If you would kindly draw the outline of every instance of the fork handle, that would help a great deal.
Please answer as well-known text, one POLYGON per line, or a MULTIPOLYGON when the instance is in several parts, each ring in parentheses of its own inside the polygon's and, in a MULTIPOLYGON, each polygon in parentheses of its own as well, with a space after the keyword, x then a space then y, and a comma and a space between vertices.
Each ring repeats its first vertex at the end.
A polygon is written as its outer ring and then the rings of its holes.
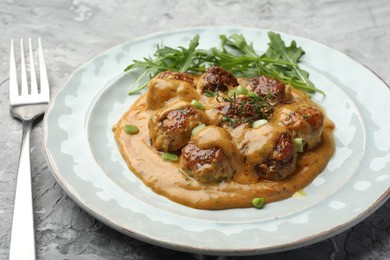
POLYGON ((34 223, 32 197, 32 186, 30 160, 30 136, 33 120, 23 121, 23 135, 19 162, 14 208, 9 258, 10 260, 23 259, 35 259, 35 248, 34 223))

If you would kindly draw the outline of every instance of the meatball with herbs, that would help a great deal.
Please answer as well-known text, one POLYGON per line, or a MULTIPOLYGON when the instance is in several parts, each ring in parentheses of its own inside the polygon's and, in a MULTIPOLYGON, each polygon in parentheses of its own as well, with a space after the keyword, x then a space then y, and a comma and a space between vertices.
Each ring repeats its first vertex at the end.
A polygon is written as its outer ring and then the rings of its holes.
POLYGON ((149 122, 149 127, 152 144, 157 150, 165 152, 171 152, 178 151, 186 145, 190 139, 192 130, 201 123, 201 117, 199 113, 191 106, 187 106, 182 108, 174 109, 167 111, 157 111, 151 118, 149 122))
POLYGON ((263 75, 264 76, 258 76, 253 78, 249 81, 248 88, 257 95, 263 97, 268 97, 270 101, 274 104, 284 103, 288 97, 286 93, 286 88, 285 84, 276 79, 267 77, 263 75))
POLYGON ((226 99, 217 106, 217 108, 223 116, 222 121, 220 125, 223 127, 232 127, 234 128, 238 126, 246 123, 250 124, 257 120, 262 119, 267 119, 272 114, 273 108, 271 104, 267 100, 262 97, 258 96, 241 96, 234 98, 226 99))
POLYGON ((321 140, 321 136, 323 131, 324 125, 324 116, 322 112, 316 108, 309 106, 301 107, 296 110, 286 114, 282 114, 280 120, 282 124, 286 126, 294 138, 302 138, 304 144, 308 149, 312 148, 318 144, 321 140))
POLYGON ((181 72, 167 71, 165 71, 160 73, 154 78, 160 79, 175 80, 184 81, 189 83, 192 84, 194 80, 192 76, 189 74, 181 72))
POLYGON ((234 76, 234 75, 223 69, 219 67, 209 67, 200 79, 198 83, 197 88, 201 90, 203 92, 206 90, 214 92, 221 91, 225 91, 230 87, 235 87, 239 85, 237 80, 234 76))
POLYGON ((272 123, 268 123, 258 128, 251 128, 246 130, 244 135, 240 144, 240 149, 244 156, 244 163, 253 169, 260 178, 271 180, 280 180, 285 178, 293 173, 295 169, 297 156, 297 150, 294 143, 293 137, 287 132, 285 127, 272 123))
POLYGON ((280 136, 269 157, 264 161, 256 165, 255 165, 254 169, 259 176, 265 179, 272 180, 280 180, 285 178, 292 174, 295 170, 297 154, 297 150, 295 146, 294 141, 291 135, 287 133, 280 134, 280 136))

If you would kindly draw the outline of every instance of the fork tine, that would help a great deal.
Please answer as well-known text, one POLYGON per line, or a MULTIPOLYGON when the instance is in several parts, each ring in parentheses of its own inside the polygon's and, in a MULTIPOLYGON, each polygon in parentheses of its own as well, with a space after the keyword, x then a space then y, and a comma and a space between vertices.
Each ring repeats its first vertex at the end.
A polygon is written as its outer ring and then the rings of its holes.
POLYGON ((18 86, 16 70, 15 54, 14 51, 14 42, 15 41, 11 40, 11 45, 10 64, 10 82, 9 86, 10 86, 9 92, 10 98, 10 104, 18 95, 18 86))
POLYGON ((30 37, 28 41, 29 51, 30 71, 30 78, 31 94, 33 95, 38 94, 38 88, 36 76, 34 60, 32 46, 31 38, 30 37))
POLYGON ((21 90, 19 94, 22 95, 27 95, 28 93, 28 87, 27 76, 25 60, 24 48, 24 44, 23 39, 20 40, 21 50, 21 90))
POLYGON ((40 77, 40 92, 44 99, 49 100, 50 96, 50 90, 49 85, 48 78, 45 61, 43 53, 43 49, 41 41, 41 38, 38 38, 38 49, 39 57, 40 77))

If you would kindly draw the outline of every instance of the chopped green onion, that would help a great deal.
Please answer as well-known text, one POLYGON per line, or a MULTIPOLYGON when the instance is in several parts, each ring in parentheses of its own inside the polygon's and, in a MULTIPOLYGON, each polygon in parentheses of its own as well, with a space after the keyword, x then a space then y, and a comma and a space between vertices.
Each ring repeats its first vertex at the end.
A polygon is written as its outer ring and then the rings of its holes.
POLYGON ((257 96, 254 92, 249 92, 248 91, 247 96, 253 98, 257 96))
POLYGON ((265 119, 261 119, 256 121, 255 120, 252 124, 253 129, 254 128, 258 128, 268 123, 269 122, 265 119))
POLYGON ((239 85, 236 90, 237 92, 237 94, 241 94, 245 95, 248 94, 249 91, 244 87, 240 85, 239 85))
POLYGON ((228 91, 228 96, 231 97, 235 96, 237 94, 237 90, 236 89, 232 89, 228 91))
POLYGON ((301 138, 295 138, 294 141, 294 143, 297 149, 297 151, 301 153, 302 151, 303 153, 303 139, 301 138))
POLYGON ((205 96, 210 97, 214 97, 216 94, 213 92, 209 90, 205 90, 204 93, 205 96))
POLYGON ((252 204, 255 208, 262 209, 264 206, 265 199, 263 197, 260 197, 252 199, 252 204))
POLYGON ((178 156, 174 154, 168 153, 163 153, 161 157, 163 160, 167 160, 175 162, 178 160, 178 156))
POLYGON ((139 132, 139 128, 137 126, 131 125, 125 125, 123 128, 126 133, 132 135, 137 134, 139 132))
POLYGON ((205 106, 201 103, 198 101, 194 99, 193 99, 191 103, 194 107, 202 110, 205 110, 205 106))
POLYGON ((194 135, 201 130, 207 126, 204 124, 200 124, 202 125, 199 125, 192 130, 192 135, 194 135))

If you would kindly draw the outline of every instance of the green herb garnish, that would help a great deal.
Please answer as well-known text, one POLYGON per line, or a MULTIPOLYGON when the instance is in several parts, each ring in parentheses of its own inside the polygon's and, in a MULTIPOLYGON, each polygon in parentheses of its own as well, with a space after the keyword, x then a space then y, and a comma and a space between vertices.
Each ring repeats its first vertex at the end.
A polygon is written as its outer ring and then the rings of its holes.
POLYGON ((316 88, 313 83, 309 80, 309 73, 301 69, 298 65, 301 58, 305 53, 302 48, 297 46, 296 41, 291 41, 290 46, 286 46, 280 35, 273 32, 268 32, 269 41, 268 48, 263 54, 256 53, 253 43, 248 43, 243 35, 235 34, 228 36, 220 34, 221 48, 214 47, 207 50, 197 48, 199 44, 199 35, 196 35, 190 42, 188 48, 180 46, 176 49, 158 44, 154 57, 146 57, 142 60, 134 60, 125 70, 141 69, 143 71, 139 77, 133 82, 128 93, 131 94, 137 93, 147 86, 147 80, 155 76, 162 71, 173 71, 195 73, 203 73, 207 67, 214 66, 218 66, 232 73, 237 77, 253 77, 259 75, 263 75, 277 79, 298 89, 306 91, 310 93, 317 92, 324 94, 324 92, 316 88))
POLYGON ((272 60, 277 60, 281 61, 290 62, 294 66, 285 66, 270 62, 266 67, 267 70, 269 70, 270 76, 273 76, 286 84, 292 85, 294 87, 298 89, 310 92, 314 92, 315 91, 324 94, 324 92, 316 88, 313 83, 309 79, 309 73, 299 68, 298 63, 300 62, 300 58, 305 54, 304 50, 300 47, 297 46, 295 41, 292 41, 289 47, 286 46, 280 35, 269 31, 268 35, 270 40, 269 47, 263 57, 272 60))
POLYGON ((253 208, 254 207, 260 209, 262 209, 264 206, 265 199, 262 197, 258 197, 260 198, 254 198, 252 201, 253 208))
POLYGON ((249 97, 256 97, 257 95, 253 92, 248 92, 247 95, 249 97))
POLYGON ((259 75, 265 75, 277 79, 298 89, 310 92, 319 92, 324 94, 321 90, 317 89, 312 82, 308 79, 309 73, 299 68, 298 63, 305 52, 301 48, 297 46, 295 41, 291 42, 290 46, 286 46, 280 35, 269 31, 268 36, 270 40, 268 44, 268 48, 264 54, 260 55, 254 50, 253 43, 248 44, 243 35, 233 35, 228 38, 224 35, 220 36, 222 44, 222 51, 216 48, 212 48, 212 52, 216 59, 216 66, 219 66, 229 71, 238 77, 253 77, 259 75))
POLYGON ((249 91, 244 87, 240 85, 239 85, 236 90, 237 92, 237 94, 247 95, 249 91))
POLYGON ((230 117, 226 116, 225 115, 222 119, 222 121, 224 121, 228 123, 228 124, 234 128, 237 126, 237 120, 234 119, 230 117))
POLYGON ((123 128, 126 133, 132 135, 137 134, 139 132, 139 128, 137 126, 131 125, 125 125, 123 128))
POLYGON ((258 128, 268 123, 268 120, 264 119, 259 119, 261 120, 257 120, 252 123, 252 128, 258 128))
POLYGON ((142 60, 134 60, 133 63, 126 67, 125 71, 136 69, 140 69, 144 71, 140 76, 130 87, 128 94, 135 94, 147 86, 147 80, 164 71, 173 71, 197 73, 205 71, 205 65, 211 57, 205 50, 195 50, 199 44, 199 35, 196 35, 190 42, 188 48, 180 46, 176 49, 158 44, 156 52, 153 54, 154 58, 146 57, 142 60))
POLYGON ((192 130, 191 134, 194 135, 207 126, 205 124, 201 124, 197 126, 192 130))
POLYGON ((176 162, 178 160, 178 156, 174 154, 168 153, 163 153, 161 156, 162 159, 165 160, 176 162))
POLYGON ((208 97, 214 97, 216 94, 212 91, 208 90, 204 90, 204 95, 208 97))
POLYGON ((200 109, 201 110, 205 110, 205 106, 200 102, 196 100, 192 100, 191 104, 196 108, 200 109))
MULTIPOLYGON (((237 96, 238 92, 237 94, 237 89, 232 89, 228 91, 228 97, 232 97, 237 96)), ((217 93, 219 94, 218 91, 217 93)))
POLYGON ((294 143, 296 147, 298 152, 302 153, 303 151, 303 145, 304 147, 303 139, 301 138, 295 138, 294 141, 294 143))
POLYGON ((223 96, 218 93, 216 99, 219 102, 224 102, 228 103, 228 108, 226 113, 222 119, 224 121, 234 128, 241 124, 248 123, 252 124, 255 121, 262 119, 267 119, 273 111, 273 108, 271 104, 274 98, 271 94, 264 97, 255 95, 248 95, 243 98, 237 97, 237 91, 228 97, 223 96))

